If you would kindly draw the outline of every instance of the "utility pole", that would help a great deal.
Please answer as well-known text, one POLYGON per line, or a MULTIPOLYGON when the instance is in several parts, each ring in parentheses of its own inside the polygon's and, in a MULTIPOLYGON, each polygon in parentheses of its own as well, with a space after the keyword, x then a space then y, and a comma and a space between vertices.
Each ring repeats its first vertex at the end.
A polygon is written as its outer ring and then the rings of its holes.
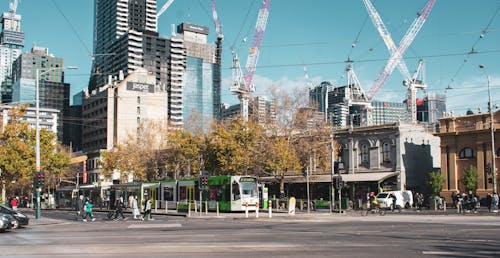
POLYGON ((495 152, 495 148, 494 127, 493 120, 494 118, 491 103, 490 79, 489 75, 486 71, 486 69, 484 65, 480 64, 479 66, 483 71, 487 78, 488 94, 488 109, 490 117, 489 125, 490 129, 491 145, 492 167, 493 183, 493 192, 497 193, 497 178, 495 159, 496 154, 495 152))
POLYGON ((335 168, 334 170, 335 162, 335 157, 334 141, 333 134, 330 135, 331 143, 331 186, 330 193, 331 191, 330 205, 330 212, 331 214, 334 208, 335 197, 334 186, 334 178, 335 168))

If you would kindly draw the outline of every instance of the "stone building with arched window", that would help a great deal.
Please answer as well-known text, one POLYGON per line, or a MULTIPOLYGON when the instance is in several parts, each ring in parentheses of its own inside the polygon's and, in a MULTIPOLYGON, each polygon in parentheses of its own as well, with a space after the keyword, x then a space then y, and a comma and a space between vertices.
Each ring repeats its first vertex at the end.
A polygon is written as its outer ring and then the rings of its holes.
POLYGON ((340 170, 342 180, 347 182, 348 187, 345 192, 346 197, 356 199, 360 198, 368 192, 373 192, 396 190, 410 190, 428 193, 430 191, 426 183, 429 173, 438 168, 440 164, 440 140, 420 124, 393 123, 384 125, 346 128, 335 130, 335 137, 342 147, 339 158, 344 167, 340 170))
MULTIPOLYGON (((473 165, 477 170, 477 192, 481 197, 485 197, 486 193, 493 191, 492 150, 491 144, 490 117, 489 113, 450 117, 443 118, 439 120, 440 128, 438 135, 441 139, 441 171, 445 181, 443 185, 442 195, 446 198, 447 202, 451 202, 451 197, 452 193, 458 190, 465 191, 463 180, 464 170, 473 165)), ((496 130, 500 127, 500 110, 494 113, 493 123, 495 143, 494 145, 496 154, 495 159, 496 166, 498 169, 500 150, 500 136, 496 130)), ((497 183, 499 182, 497 168, 497 183)))

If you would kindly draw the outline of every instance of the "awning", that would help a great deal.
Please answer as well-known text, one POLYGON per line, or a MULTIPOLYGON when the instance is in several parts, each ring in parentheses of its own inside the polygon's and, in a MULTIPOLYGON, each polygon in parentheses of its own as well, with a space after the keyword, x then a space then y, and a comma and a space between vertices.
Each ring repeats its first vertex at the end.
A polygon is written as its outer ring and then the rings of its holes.
MULTIPOLYGON (((396 175, 400 172, 364 172, 366 173, 345 174, 341 174, 342 180, 348 182, 379 182, 396 175)), ((329 174, 323 174, 321 175, 313 175, 309 176, 309 182, 314 183, 331 182, 333 177, 329 174)), ((287 183, 307 183, 306 178, 302 175, 296 175, 294 176, 285 176, 284 180, 286 184, 287 183)), ((261 182, 268 183, 272 184, 278 182, 279 180, 273 177, 263 177, 259 179, 261 182)), ((334 176, 335 177, 339 176, 336 173, 334 176)))
POLYGON ((348 182, 379 182, 396 175, 399 173, 397 172, 370 172, 368 173, 344 174, 341 174, 342 180, 348 182))

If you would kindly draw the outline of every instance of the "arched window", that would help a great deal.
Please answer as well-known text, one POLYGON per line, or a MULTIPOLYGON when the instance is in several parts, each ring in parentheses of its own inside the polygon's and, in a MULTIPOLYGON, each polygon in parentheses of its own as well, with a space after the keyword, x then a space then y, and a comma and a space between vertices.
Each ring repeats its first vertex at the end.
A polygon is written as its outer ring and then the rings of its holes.
POLYGON ((473 149, 469 147, 465 147, 467 148, 464 148, 460 151, 459 156, 460 159, 475 158, 476 156, 476 155, 473 149))
POLYGON ((391 161, 391 146, 390 142, 384 142, 382 145, 382 161, 385 163, 390 163, 391 161))
POLYGON ((365 144, 361 144, 360 148, 361 150, 360 155, 361 160, 361 164, 367 166, 369 165, 369 149, 368 144, 364 143, 365 144))

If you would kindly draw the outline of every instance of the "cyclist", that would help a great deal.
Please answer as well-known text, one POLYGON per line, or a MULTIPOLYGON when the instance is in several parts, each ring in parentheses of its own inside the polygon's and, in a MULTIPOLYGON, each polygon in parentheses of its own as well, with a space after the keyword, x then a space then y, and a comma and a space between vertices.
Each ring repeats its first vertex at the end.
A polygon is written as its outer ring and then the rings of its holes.
POLYGON ((379 204, 376 196, 374 192, 370 192, 370 198, 369 196, 370 206, 370 210, 373 211, 373 210, 376 211, 378 210, 379 204))

